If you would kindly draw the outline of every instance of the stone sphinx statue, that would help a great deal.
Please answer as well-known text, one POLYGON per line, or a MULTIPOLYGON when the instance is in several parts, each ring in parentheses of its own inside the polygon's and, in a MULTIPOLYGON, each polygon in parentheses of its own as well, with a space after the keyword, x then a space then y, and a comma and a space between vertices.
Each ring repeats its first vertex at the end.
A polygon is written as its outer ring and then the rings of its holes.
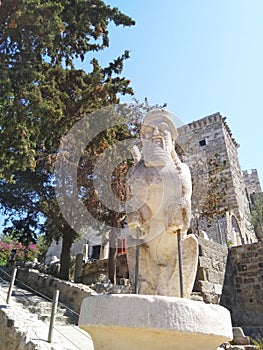
POLYGON ((127 216, 130 233, 128 240, 127 258, 130 276, 133 281, 135 277, 135 270, 136 242, 139 243, 138 284, 138 293, 143 294, 148 294, 172 296, 180 296, 180 290, 184 297, 189 297, 195 280, 198 256, 198 246, 197 239, 192 235, 186 235, 189 227, 191 214, 191 196, 192 188, 190 171, 187 165, 181 161, 175 151, 175 141, 177 137, 177 131, 173 123, 172 115, 165 110, 157 109, 147 113, 140 134, 143 147, 141 158, 128 174, 128 187, 127 216), (178 234, 182 238, 180 247, 181 251, 181 273, 179 273, 178 244, 178 234), (184 288, 180 289, 180 278, 184 288))

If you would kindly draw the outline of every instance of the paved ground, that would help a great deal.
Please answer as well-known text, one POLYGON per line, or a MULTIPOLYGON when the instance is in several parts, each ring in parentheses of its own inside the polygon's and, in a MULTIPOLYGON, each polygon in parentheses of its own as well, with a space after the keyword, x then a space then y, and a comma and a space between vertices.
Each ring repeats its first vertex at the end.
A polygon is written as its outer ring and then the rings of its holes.
POLYGON ((6 304, 6 300, 9 283, 0 278, 0 308, 5 309, 5 311, 10 317, 15 319, 18 329, 26 332, 28 337, 32 339, 44 349, 59 350, 94 350, 93 344, 89 334, 85 332, 75 325, 59 325, 55 323, 53 331, 52 343, 51 344, 47 342, 49 329, 49 323, 39 320, 37 314, 28 311, 27 307, 23 306, 22 299, 26 298, 29 303, 35 303, 36 299, 40 303, 45 301, 45 299, 31 293, 22 288, 15 287, 11 297, 9 305, 6 304))

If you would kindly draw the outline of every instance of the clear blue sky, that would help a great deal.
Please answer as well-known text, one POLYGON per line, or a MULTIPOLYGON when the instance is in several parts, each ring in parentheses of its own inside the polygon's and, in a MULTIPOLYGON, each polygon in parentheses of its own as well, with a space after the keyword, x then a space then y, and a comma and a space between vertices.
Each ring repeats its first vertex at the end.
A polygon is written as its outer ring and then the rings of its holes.
POLYGON ((135 96, 142 101, 146 96, 151 104, 166 102, 168 110, 187 123, 218 111, 225 116, 236 140, 240 144, 239 153, 242 170, 257 168, 263 185, 263 166, 262 162, 263 142, 263 0, 255 0, 134 0, 130 1, 120 0, 106 0, 107 4, 117 7, 136 21, 136 25, 130 28, 116 27, 111 27, 110 41, 110 48, 101 54, 101 63, 106 64, 109 60, 118 56, 126 49, 130 50, 131 58, 125 62, 124 76, 130 79, 135 92, 135 96))
POLYGON ((117 57, 127 49, 131 51, 131 58, 125 62, 124 76, 130 79, 135 92, 135 96, 142 101, 146 96, 151 104, 166 102, 168 110, 187 123, 218 111, 225 116, 236 140, 240 144, 239 153, 242 170, 257 168, 263 185, 263 166, 262 162, 263 142, 263 8, 263 0, 129 0, 105 0, 107 4, 117 7, 136 21, 136 26, 128 28, 110 26, 110 47, 98 55, 101 64, 105 65, 111 60, 117 57))

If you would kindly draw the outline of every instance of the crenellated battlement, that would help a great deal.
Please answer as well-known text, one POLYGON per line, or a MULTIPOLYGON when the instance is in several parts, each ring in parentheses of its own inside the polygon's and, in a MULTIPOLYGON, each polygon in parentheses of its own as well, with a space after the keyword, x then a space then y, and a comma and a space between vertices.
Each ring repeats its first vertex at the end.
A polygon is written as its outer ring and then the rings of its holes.
POLYGON ((210 124, 213 124, 221 121, 223 117, 222 118, 221 114, 218 112, 211 115, 209 115, 198 120, 194 121, 189 124, 188 124, 190 129, 193 129, 205 127, 210 124))
POLYGON ((179 128, 181 136, 183 134, 184 134, 188 133, 197 129, 207 128, 209 126, 215 124, 221 124, 232 141, 235 147, 238 149, 239 145, 233 136, 233 135, 229 126, 226 121, 226 117, 224 117, 218 112, 215 113, 211 115, 209 115, 198 120, 196 120, 190 123, 179 128))
POLYGON ((246 187, 249 195, 250 195, 262 192, 262 191, 259 178, 258 173, 256 169, 252 169, 250 174, 247 170, 243 171, 243 176, 245 184, 246 187))

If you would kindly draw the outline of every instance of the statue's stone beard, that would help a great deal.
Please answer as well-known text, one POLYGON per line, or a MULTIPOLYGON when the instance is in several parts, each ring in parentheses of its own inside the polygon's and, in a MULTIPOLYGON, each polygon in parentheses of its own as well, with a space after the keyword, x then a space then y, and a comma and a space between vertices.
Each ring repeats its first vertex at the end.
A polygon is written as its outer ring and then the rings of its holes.
POLYGON ((169 142, 164 138, 160 136, 156 136, 149 140, 145 140, 143 143, 143 158, 146 166, 149 167, 153 167, 164 166, 172 162, 171 151, 172 151, 172 147, 170 146, 170 142, 169 142))

